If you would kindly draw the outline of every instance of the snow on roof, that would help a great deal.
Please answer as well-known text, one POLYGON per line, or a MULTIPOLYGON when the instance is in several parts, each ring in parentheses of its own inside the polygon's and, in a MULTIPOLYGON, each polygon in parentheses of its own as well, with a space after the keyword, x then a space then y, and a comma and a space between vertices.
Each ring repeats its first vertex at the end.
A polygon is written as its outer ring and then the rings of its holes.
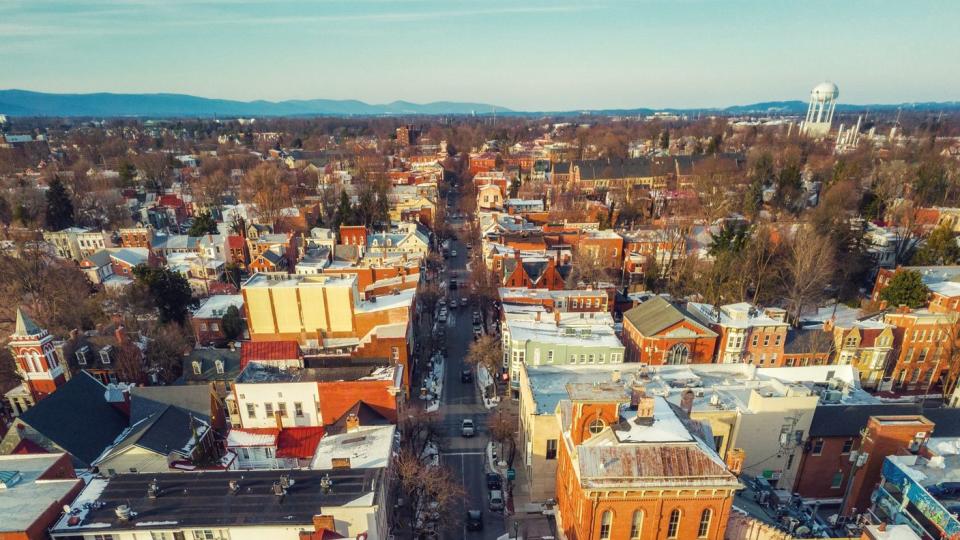
POLYGON ((570 328, 556 325, 554 321, 511 321, 507 323, 511 341, 544 343, 562 345, 560 344, 590 347, 624 348, 622 344, 615 334, 612 327, 601 323, 578 328, 570 328))
MULTIPOLYGON (((664 398, 658 396, 654 401, 654 420, 652 425, 639 425, 630 418, 625 422, 614 426, 614 431, 619 442, 688 442, 694 439, 690 432, 664 398)), ((631 416, 635 417, 636 413, 631 416)))
POLYGON ((93 528, 102 527, 103 525, 95 523, 84 525, 70 526, 68 522, 72 517, 77 517, 81 525, 88 512, 98 501, 108 484, 110 480, 106 478, 91 477, 88 481, 86 486, 78 495, 70 505, 72 511, 64 514, 52 529, 62 529, 93 528))
POLYGON ((65 479, 41 479, 39 478, 65 454, 33 454, 0 456, 0 471, 11 472, 8 486, 0 490, 0 532, 24 532, 51 507, 59 511, 57 500, 63 500, 79 480, 75 478, 65 479))
POLYGON ((391 456, 396 426, 392 425, 377 425, 375 426, 362 426, 355 431, 325 436, 318 446, 311 465, 311 469, 325 470, 333 468, 333 459, 350 458, 350 469, 357 469, 386 467, 391 456))
POLYGON ((227 440, 227 446, 231 448, 236 447, 244 447, 265 446, 274 447, 277 445, 278 429, 270 428, 264 428, 244 429, 234 428, 229 432, 227 440))
POLYGON ((207 298, 193 314, 193 318, 207 318, 222 317, 230 306, 234 306, 241 310, 243 306, 243 296, 239 294, 234 294, 230 295, 224 294, 222 295, 213 295, 207 298))

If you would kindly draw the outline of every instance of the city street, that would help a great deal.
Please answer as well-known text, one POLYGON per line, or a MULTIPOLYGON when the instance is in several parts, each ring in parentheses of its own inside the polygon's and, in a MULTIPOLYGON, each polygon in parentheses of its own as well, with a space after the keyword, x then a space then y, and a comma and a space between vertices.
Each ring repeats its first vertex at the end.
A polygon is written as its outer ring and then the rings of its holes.
MULTIPOLYGON (((472 305, 451 310, 451 317, 446 330, 446 336, 448 352, 440 417, 446 436, 442 444, 442 462, 454 472, 455 477, 460 478, 466 492, 466 500, 459 510, 464 520, 467 509, 478 509, 483 511, 484 528, 482 532, 468 532, 462 523, 459 530, 449 531, 444 537, 450 539, 461 538, 494 539, 506 533, 503 514, 491 512, 487 506, 487 493, 485 481, 485 448, 489 439, 487 425, 488 410, 483 406, 476 383, 461 383, 461 372, 466 366, 463 359, 472 340, 472 305), (473 419, 477 428, 477 436, 470 438, 462 437, 460 431, 461 421, 465 418, 473 419)), ((465 246, 457 240, 451 240, 451 247, 458 255, 447 260, 448 268, 447 276, 462 282, 469 278, 464 266, 468 258, 465 246)), ((455 290, 447 290, 447 299, 459 298, 468 292, 461 287, 455 290)))

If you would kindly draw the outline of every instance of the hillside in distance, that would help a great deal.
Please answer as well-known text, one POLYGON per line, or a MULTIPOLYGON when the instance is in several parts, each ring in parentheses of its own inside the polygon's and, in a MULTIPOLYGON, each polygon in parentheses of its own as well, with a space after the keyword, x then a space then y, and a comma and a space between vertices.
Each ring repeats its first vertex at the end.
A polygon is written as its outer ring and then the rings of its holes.
MULTIPOLYGON (((199 97, 190 95, 166 93, 146 94, 93 93, 85 94, 57 94, 11 89, 0 91, 0 113, 10 116, 53 117, 241 117, 290 116, 374 116, 463 115, 478 114, 575 116, 583 114, 620 115, 649 115, 658 111, 684 114, 765 115, 804 115, 808 105, 802 101, 773 101, 719 108, 645 108, 550 111, 518 111, 485 103, 443 101, 421 104, 404 101, 395 101, 384 104, 371 104, 357 100, 314 99, 275 101, 242 101, 199 97)), ((881 111, 898 109, 928 111, 960 109, 960 102, 936 102, 858 105, 854 104, 837 104, 837 112, 881 111)))

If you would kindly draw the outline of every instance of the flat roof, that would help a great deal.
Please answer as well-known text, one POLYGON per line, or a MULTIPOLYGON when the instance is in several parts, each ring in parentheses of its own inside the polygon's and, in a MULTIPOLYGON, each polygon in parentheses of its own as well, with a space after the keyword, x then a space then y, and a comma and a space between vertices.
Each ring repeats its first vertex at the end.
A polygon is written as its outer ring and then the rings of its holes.
POLYGON ((65 454, 41 454, 7 455, 0 456, 0 471, 19 474, 19 479, 4 489, 0 489, 0 532, 21 532, 26 530, 52 506, 60 507, 58 503, 81 481, 77 478, 48 480, 39 480, 40 476, 65 454))
POLYGON ((394 442, 395 425, 376 425, 372 426, 362 426, 355 431, 327 435, 321 439, 310 467, 316 470, 325 470, 333 468, 333 459, 349 458, 351 469, 383 468, 387 467, 391 456, 394 442))
POLYGON ((278 524, 312 526, 313 517, 321 508, 325 510, 340 507, 367 507, 379 504, 378 496, 385 468, 319 471, 297 470, 191 472, 150 474, 122 474, 106 479, 94 479, 73 503, 74 511, 63 516, 50 531, 55 534, 81 534, 92 531, 170 529, 193 527, 253 526, 278 524), (272 484, 280 480, 281 475, 286 475, 294 481, 283 496, 274 495, 272 484), (128 505, 134 514, 126 521, 115 515, 119 505, 128 505), (159 487, 159 497, 148 497, 148 486, 155 478, 159 487), (329 491, 325 494, 320 480, 328 475, 331 482, 329 491), (234 479, 240 489, 232 494, 228 485, 234 479), (70 517, 80 518, 78 523, 70 525, 70 517))
POLYGON ((234 306, 241 310, 243 306, 243 296, 239 294, 222 294, 220 295, 213 295, 207 298, 193 314, 193 318, 211 318, 222 317, 230 306, 234 306))
POLYGON ((393 380, 395 369, 385 361, 366 361, 359 358, 347 361, 332 361, 317 367, 307 367, 303 368, 274 366, 258 362, 250 362, 235 380, 236 383, 314 382, 354 381, 359 380, 393 380))

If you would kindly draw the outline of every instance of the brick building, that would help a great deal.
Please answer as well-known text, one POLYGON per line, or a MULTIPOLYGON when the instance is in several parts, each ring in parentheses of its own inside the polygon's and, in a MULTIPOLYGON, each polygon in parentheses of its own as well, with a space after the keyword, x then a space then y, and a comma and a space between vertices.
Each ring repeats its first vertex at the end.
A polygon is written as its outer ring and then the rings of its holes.
POLYGON ((661 297, 655 297, 625 312, 623 326, 623 340, 628 361, 646 363, 652 365, 675 364, 696 364, 713 362, 718 335, 691 316, 684 310, 672 304, 661 297))
POLYGON ((902 391, 925 391, 932 388, 945 388, 948 393, 955 382, 947 380, 957 349, 956 330, 959 313, 936 313, 924 310, 899 310, 885 315, 883 322, 897 327, 898 333, 903 332, 892 354, 893 358, 886 369, 886 375, 891 378, 894 389, 902 391))
POLYGON ((45 453, 16 454, 0 456, 0 469, 4 474, 0 476, 0 540, 44 540, 49 538, 46 530, 60 518, 64 506, 71 503, 84 486, 84 482, 77 478, 69 455, 62 453, 49 454, 45 453))
POLYGON ((756 364, 762 367, 781 367, 784 363, 784 350, 789 326, 785 321, 785 311, 778 308, 761 309, 745 302, 724 305, 717 308, 709 304, 688 303, 688 308, 690 313, 718 333, 717 363, 738 363, 742 362, 756 364))
POLYGON ((699 538, 723 540, 735 492, 742 487, 736 476, 743 461, 743 451, 731 450, 727 465, 703 439, 703 428, 661 397, 648 397, 637 387, 628 395, 623 385, 614 383, 567 384, 568 399, 561 400, 557 409, 562 432, 557 471, 556 494, 559 524, 568 540, 638 539, 642 540, 699 538))
POLYGON ((69 379, 69 371, 56 353, 52 336, 45 330, 39 327, 21 308, 17 308, 14 332, 10 337, 8 345, 15 362, 17 374, 25 381, 5 395, 15 413, 22 412, 54 392, 69 379))

